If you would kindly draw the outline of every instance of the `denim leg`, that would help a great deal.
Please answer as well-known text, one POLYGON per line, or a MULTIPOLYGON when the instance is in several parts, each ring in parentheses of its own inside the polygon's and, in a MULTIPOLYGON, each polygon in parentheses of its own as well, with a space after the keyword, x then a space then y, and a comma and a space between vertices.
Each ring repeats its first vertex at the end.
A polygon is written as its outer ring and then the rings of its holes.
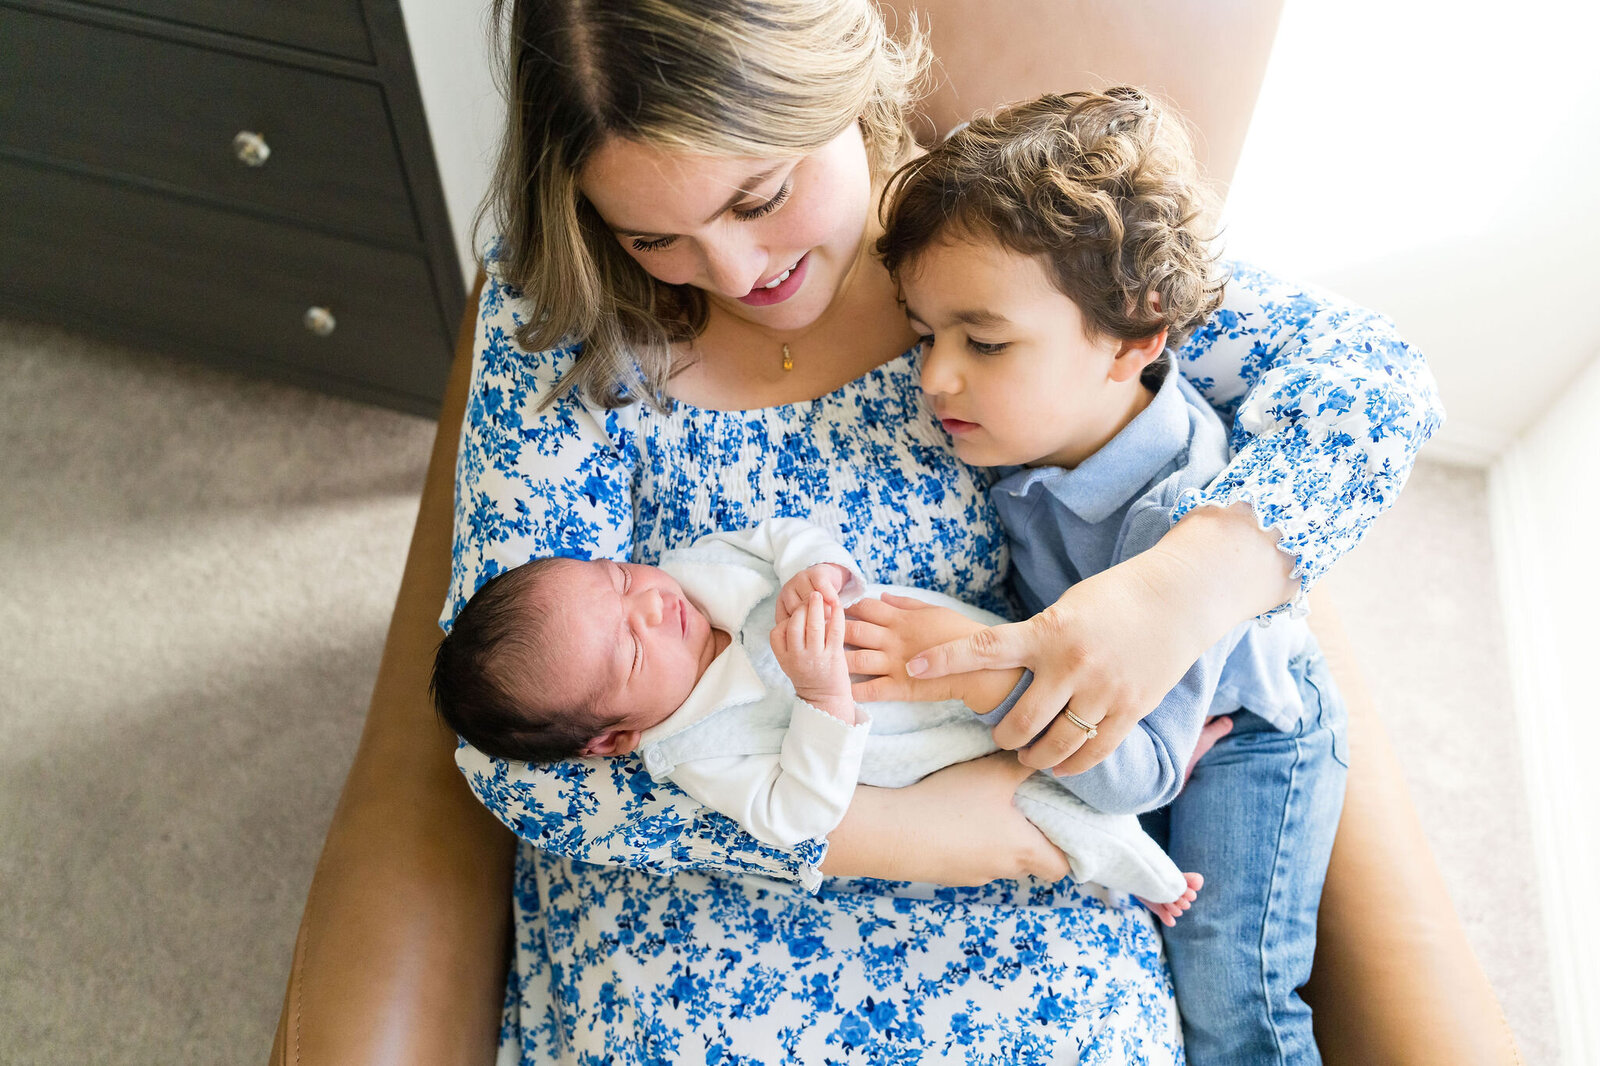
POLYGON ((1235 712, 1233 729, 1202 759, 1185 789, 1166 811, 1169 852, 1182 870, 1202 872, 1206 881, 1194 906, 1164 936, 1182 1017, 1188 1061, 1194 1066, 1245 1066, 1258 1063, 1313 1064, 1321 1062, 1312 1034, 1310 1010, 1296 991, 1309 978, 1316 939, 1316 917, 1328 861, 1343 801, 1347 761, 1344 708, 1319 655, 1293 665, 1308 709, 1299 733, 1281 733, 1252 712, 1235 712))

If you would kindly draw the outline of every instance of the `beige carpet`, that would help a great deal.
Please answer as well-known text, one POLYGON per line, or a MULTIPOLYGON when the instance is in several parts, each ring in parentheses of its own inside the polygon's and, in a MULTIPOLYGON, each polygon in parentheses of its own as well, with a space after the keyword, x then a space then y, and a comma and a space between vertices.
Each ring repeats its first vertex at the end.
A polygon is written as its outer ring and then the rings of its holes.
MULTIPOLYGON (((0 1063, 253 1064, 265 1061, 305 891, 362 720, 407 542, 433 428, 428 422, 79 339, 44 327, 0 321, 0 854, 0 1063)), ((1556 1063, 1515 749, 1477 744, 1484 734, 1515 740, 1498 725, 1509 693, 1492 578, 1481 472, 1424 465, 1395 513, 1341 569, 1336 595, 1406 762, 1418 804, 1479 951, 1533 1066, 1556 1063)))

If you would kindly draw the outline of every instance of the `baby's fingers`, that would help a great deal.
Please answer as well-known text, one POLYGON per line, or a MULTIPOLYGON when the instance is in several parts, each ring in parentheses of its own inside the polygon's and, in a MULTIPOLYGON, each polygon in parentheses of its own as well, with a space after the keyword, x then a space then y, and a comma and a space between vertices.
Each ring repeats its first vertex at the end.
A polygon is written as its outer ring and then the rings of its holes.
POLYGON ((807 619, 809 611, 807 604, 791 614, 785 623, 786 635, 788 646, 795 654, 805 649, 807 619))
POLYGON ((843 651, 846 624, 843 611, 834 602, 827 611, 827 620, 825 637, 828 650, 834 653, 838 653, 843 651))
POLYGON ((826 607, 819 592, 813 590, 805 614, 804 646, 809 652, 823 649, 826 635, 826 607))

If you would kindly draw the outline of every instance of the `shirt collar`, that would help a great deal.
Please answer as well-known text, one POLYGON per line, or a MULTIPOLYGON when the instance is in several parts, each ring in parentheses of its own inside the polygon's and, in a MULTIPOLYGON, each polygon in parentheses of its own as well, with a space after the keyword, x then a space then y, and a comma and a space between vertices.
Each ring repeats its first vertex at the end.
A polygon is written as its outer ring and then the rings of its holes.
POLYGON ((641 733, 639 744, 641 748, 657 743, 685 730, 715 713, 728 707, 756 702, 765 695, 766 689, 740 639, 736 630, 729 646, 713 660, 682 705, 667 718, 641 733))
POLYGON ((1180 375, 1172 367, 1150 403, 1109 442, 1072 470, 1055 467, 1002 467, 1002 477, 993 490, 1024 497, 1036 486, 1043 487, 1088 523, 1100 523, 1144 490, 1151 480, 1188 446, 1189 434, 1188 404, 1179 386, 1180 375))

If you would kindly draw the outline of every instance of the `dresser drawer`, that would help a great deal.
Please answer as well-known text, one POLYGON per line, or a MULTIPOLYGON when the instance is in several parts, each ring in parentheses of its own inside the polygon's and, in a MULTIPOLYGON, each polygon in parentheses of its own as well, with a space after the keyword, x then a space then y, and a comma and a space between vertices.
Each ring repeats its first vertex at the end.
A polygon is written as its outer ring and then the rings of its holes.
POLYGON ((322 381, 415 411, 436 410, 448 370, 451 344, 423 258, 102 181, 0 160, 0 263, 0 296, 9 304, 44 313, 60 321, 173 339, 224 364, 282 373, 301 381, 322 381), (335 328, 323 337, 306 327, 307 310, 327 308, 335 328))
POLYGON ((224 4, 213 0, 91 0, 94 4, 156 18, 363 61, 373 59, 360 0, 228 0, 224 4))
POLYGON ((0 6, 0 149, 78 165, 289 217, 311 225, 382 240, 413 243, 420 237, 381 88, 375 84, 0 6), (233 142, 241 131, 260 135, 269 153, 260 166, 240 161, 233 142))

